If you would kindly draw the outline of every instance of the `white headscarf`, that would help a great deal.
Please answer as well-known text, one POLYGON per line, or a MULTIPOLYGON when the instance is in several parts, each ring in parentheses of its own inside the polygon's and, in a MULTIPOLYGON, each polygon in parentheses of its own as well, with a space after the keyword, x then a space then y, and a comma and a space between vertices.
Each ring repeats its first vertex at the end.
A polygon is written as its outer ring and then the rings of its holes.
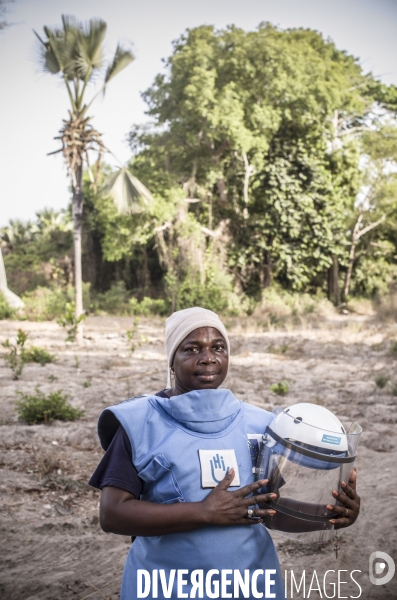
POLYGON ((196 329, 203 327, 212 327, 218 330, 222 335, 226 341, 228 353, 230 356, 230 342, 225 327, 217 314, 210 310, 199 307, 194 307, 174 312, 170 317, 166 319, 165 330, 165 346, 168 363, 167 388, 171 388, 170 371, 175 353, 179 345, 185 338, 189 334, 196 329))

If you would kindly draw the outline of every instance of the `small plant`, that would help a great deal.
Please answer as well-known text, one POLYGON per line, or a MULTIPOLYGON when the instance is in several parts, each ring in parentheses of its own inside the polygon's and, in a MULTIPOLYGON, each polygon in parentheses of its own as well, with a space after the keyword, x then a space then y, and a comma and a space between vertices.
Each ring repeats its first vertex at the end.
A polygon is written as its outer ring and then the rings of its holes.
POLYGON ((10 352, 5 356, 5 360, 8 364, 13 373, 13 379, 18 380, 21 376, 24 365, 26 361, 24 359, 24 346, 29 335, 21 329, 18 329, 18 331, 15 344, 10 343, 8 339, 1 344, 10 352))
POLYGON ((75 353, 74 358, 74 366, 77 370, 79 367, 79 359, 77 355, 75 353))
POLYGON ((42 366, 55 361, 56 357, 48 352, 44 348, 33 346, 28 348, 24 348, 22 353, 24 362, 27 363, 31 362, 38 363, 42 366))
POLYGON ((286 381, 282 381, 273 384, 270 386, 270 390, 278 395, 284 396, 282 395, 284 395, 288 392, 290 387, 288 382, 286 381))
POLYGON ((392 394, 393 396, 397 396, 397 383, 395 384, 394 385, 392 389, 392 394))
POLYGON ((268 349, 268 352, 274 354, 285 354, 287 351, 289 347, 289 345, 284 343, 279 346, 276 346, 270 345, 268 349))
POLYGON ((146 336, 138 333, 138 327, 140 320, 139 318, 135 317, 133 323, 132 329, 126 331, 126 335, 129 342, 129 347, 132 354, 140 346, 147 341, 146 336))
POLYGON ((397 341, 394 341, 391 346, 391 352, 397 356, 397 341))
POLYGON ((67 342, 75 342, 78 332, 79 325, 86 317, 85 313, 76 318, 75 313, 75 306, 73 302, 68 302, 65 306, 65 311, 61 317, 57 321, 58 324, 66 330, 67 336, 65 340, 67 342))
POLYGON ((388 376, 384 374, 381 374, 375 377, 375 382, 378 388, 382 389, 385 387, 389 380, 389 378, 388 376))
POLYGON ((51 374, 48 376, 48 380, 51 382, 57 381, 58 379, 58 377, 54 376, 56 375, 51 374))
POLYGON ((64 394, 62 390, 51 392, 47 395, 38 388, 35 388, 35 394, 30 395, 21 392, 17 392, 20 396, 20 400, 17 400, 15 404, 19 419, 32 425, 43 422, 48 423, 56 419, 64 421, 73 421, 85 415, 85 410, 72 407, 68 402, 69 395, 64 394))
POLYGON ((11 319, 16 317, 16 311, 10 307, 3 294, 0 291, 0 320, 7 319, 11 319))
POLYGON ((91 382, 87 380, 82 383, 83 388, 89 388, 91 386, 91 382))

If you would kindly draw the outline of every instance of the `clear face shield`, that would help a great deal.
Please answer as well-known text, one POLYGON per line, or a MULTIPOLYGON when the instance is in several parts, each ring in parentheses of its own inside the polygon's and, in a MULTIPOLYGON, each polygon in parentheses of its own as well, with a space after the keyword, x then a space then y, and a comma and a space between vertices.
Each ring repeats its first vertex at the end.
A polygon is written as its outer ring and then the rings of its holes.
MULTIPOLYGON (((357 448, 362 429, 358 423, 354 423, 347 432, 332 413, 315 405, 302 404, 301 406, 314 407, 314 412, 327 411, 334 419, 322 419, 327 428, 314 426, 305 422, 305 418, 297 417, 297 410, 288 412, 276 408, 277 416, 267 429, 264 436, 256 467, 256 479, 269 479, 268 484, 256 493, 276 493, 278 498, 261 506, 266 509, 270 507, 277 511, 275 515, 266 519, 264 525, 269 529, 296 540, 307 542, 326 542, 332 538, 334 527, 328 520, 338 515, 326 509, 326 504, 339 504, 332 495, 333 490, 341 490, 341 481, 348 482, 355 461, 357 448)), ((291 409, 295 409, 301 405, 296 405, 291 409)))

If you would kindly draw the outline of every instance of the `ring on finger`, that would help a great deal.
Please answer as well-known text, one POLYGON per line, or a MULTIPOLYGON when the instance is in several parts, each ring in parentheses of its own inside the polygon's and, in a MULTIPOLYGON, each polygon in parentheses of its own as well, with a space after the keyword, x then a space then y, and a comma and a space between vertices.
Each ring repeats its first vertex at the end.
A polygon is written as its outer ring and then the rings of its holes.
POLYGON ((344 518, 348 516, 348 511, 347 507, 344 507, 344 513, 341 514, 341 517, 344 518))
POLYGON ((254 514, 254 510, 252 509, 248 509, 247 512, 247 516, 248 518, 252 518, 253 514, 254 514))

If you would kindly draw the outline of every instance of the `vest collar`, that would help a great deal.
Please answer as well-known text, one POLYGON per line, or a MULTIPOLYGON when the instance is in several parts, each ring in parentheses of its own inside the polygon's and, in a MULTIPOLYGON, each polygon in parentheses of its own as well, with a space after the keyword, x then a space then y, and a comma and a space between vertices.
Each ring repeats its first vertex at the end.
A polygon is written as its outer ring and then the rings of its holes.
POLYGON ((219 433, 227 428, 241 411, 241 402, 237 400, 230 390, 219 388, 221 389, 200 390, 196 390, 180 395, 169 398, 164 398, 156 397, 156 403, 173 419, 181 424, 188 429, 200 433, 219 433))

